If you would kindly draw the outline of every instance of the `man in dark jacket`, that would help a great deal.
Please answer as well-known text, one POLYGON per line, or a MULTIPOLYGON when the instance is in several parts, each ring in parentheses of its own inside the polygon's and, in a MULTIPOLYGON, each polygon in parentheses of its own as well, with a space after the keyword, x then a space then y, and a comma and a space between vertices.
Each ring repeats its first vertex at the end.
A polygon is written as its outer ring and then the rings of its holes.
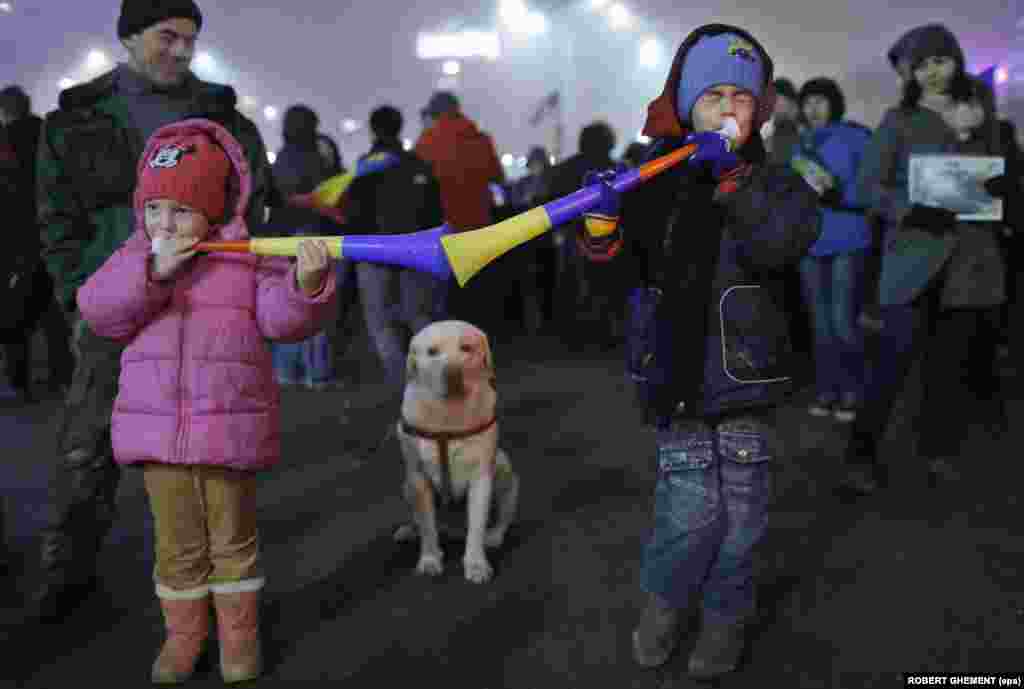
MULTIPOLYGON (((374 140, 371 150, 359 160, 355 178, 345 195, 346 234, 403 234, 431 228, 444 222, 440 187, 429 164, 411 152, 404 150, 400 136, 403 124, 402 114, 396 109, 385 105, 374 110, 370 117, 370 127, 374 140)), ((394 266, 359 263, 356 267, 360 297, 368 330, 394 392, 401 391, 409 341, 414 334, 431 322, 435 295, 440 283, 431 274, 394 266)))
MULTIPOLYGON (((574 348, 584 344, 584 334, 578 326, 583 315, 591 323, 599 324, 600 333, 587 333, 600 339, 603 345, 613 344, 620 334, 625 303, 625 287, 622 279, 623 267, 617 263, 599 263, 585 261, 578 252, 570 231, 552 235, 560 254, 556 279, 556 292, 562 312, 558 320, 564 329, 562 334, 574 348)), ((545 201, 550 201, 578 191, 584 184, 584 177, 589 171, 609 169, 615 165, 611 155, 616 143, 614 131, 604 122, 594 122, 584 127, 579 136, 578 153, 561 162, 550 170, 545 201)))
POLYGON ((189 69, 202 19, 201 12, 192 0, 123 0, 117 32, 131 59, 88 83, 61 92, 58 109, 47 115, 41 137, 37 171, 39 213, 46 265, 56 284, 58 297, 73 321, 73 344, 77 359, 70 390, 56 425, 57 457, 48 514, 42 537, 42 566, 40 586, 34 597, 35 613, 43 620, 60 619, 94 586, 98 553, 114 520, 119 472, 111 457, 110 422, 113 403, 117 393, 122 345, 96 336, 76 313, 75 292, 132 233, 135 221, 132 201, 138 159, 150 134, 163 125, 191 117, 205 117, 223 124, 245 147, 253 181, 247 215, 250 229, 261 226, 272 185, 265 147, 256 125, 236 110, 236 95, 231 87, 199 81, 189 69))
MULTIPOLYGON (((655 139, 651 159, 693 142, 699 149, 688 161, 658 176, 626 196, 622 219, 630 246, 625 250, 640 283, 664 293, 655 309, 656 345, 640 354, 633 374, 659 383, 648 398, 656 419, 658 470, 653 531, 643 556, 642 584, 650 599, 633 636, 634 658, 643 666, 663 665, 678 645, 677 626, 687 608, 702 603, 703 628, 687 665, 692 676, 707 678, 735 669, 743 646, 745 626, 756 612, 752 552, 766 532, 775 409, 790 393, 792 364, 782 280, 783 269, 799 261, 819 235, 818 195, 790 168, 767 164, 759 130, 772 106, 772 60, 745 30, 718 24, 697 28, 679 47, 663 94, 650 105, 644 133, 655 139), (717 131, 731 119, 738 133, 732 144, 717 131)), ((608 184, 597 216, 606 220, 617 215, 615 192, 608 184)), ((587 238, 595 252, 615 243, 587 238)))
POLYGON ((4 173, 7 177, 9 200, 4 203, 7 230, 5 236, 7 249, 0 259, 0 274, 6 282, 0 289, 6 289, 12 298, 19 298, 21 303, 4 305, 0 330, 4 344, 7 372, 10 383, 24 402, 32 402, 31 343, 36 327, 42 324, 47 342, 47 359, 50 389, 56 391, 67 385, 74 365, 70 347, 70 332, 64 315, 54 296, 54 285, 40 257, 39 231, 36 218, 35 165, 42 120, 32 113, 30 97, 19 86, 9 86, 0 91, 0 124, 3 128, 12 158, 4 173), (24 289, 17 289, 17 280, 25 280, 24 289))

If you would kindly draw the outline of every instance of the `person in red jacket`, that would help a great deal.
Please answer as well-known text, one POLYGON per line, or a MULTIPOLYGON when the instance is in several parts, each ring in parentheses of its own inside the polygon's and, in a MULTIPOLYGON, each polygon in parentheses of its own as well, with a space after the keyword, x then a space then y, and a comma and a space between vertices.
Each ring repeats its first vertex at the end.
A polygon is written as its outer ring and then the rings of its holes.
MULTIPOLYGON (((414 149, 417 156, 430 164, 440 187, 445 221, 454 232, 462 232, 476 229, 493 223, 491 183, 504 184, 505 176, 491 137, 480 130, 474 122, 463 114, 458 100, 451 92, 439 91, 433 95, 421 113, 425 128, 414 149)), ((448 316, 448 295, 453 281, 449 280, 447 284, 438 289, 435 315, 440 319, 448 316)))

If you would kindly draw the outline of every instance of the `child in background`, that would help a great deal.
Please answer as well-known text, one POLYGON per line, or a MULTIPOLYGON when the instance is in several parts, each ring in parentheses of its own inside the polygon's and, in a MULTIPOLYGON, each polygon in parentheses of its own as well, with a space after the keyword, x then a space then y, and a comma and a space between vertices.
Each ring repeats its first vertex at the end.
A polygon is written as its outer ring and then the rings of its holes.
POLYGON ((194 245, 206 239, 240 240, 249 237, 242 213, 252 187, 242 147, 226 130, 209 120, 191 119, 164 127, 153 134, 140 161, 134 203, 137 221, 136 233, 78 290, 77 301, 84 319, 98 335, 127 343, 111 425, 114 456, 119 465, 141 465, 154 519, 156 551, 154 577, 168 636, 153 667, 152 680, 158 683, 177 683, 190 677, 208 636, 210 597, 216 610, 222 676, 227 683, 260 676, 259 593, 264 584, 256 521, 255 472, 275 466, 280 456, 279 393, 265 340, 302 341, 318 330, 334 313, 334 278, 325 244, 311 240, 301 243, 294 267, 282 259, 263 259, 249 254, 199 254, 194 245))

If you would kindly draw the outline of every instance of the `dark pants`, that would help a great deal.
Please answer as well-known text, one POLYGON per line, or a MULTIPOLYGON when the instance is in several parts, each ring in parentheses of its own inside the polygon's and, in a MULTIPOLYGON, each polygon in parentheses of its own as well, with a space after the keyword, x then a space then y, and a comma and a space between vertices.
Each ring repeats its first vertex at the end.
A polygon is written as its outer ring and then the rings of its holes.
POLYGON ((89 576, 95 569, 97 555, 116 517, 116 497, 120 471, 113 459, 110 431, 111 414, 117 392, 123 346, 95 335, 76 314, 72 338, 76 360, 70 388, 63 406, 55 419, 56 461, 53 465, 45 525, 42 534, 42 565, 44 578, 71 581, 89 576))
POLYGON ((41 326, 44 332, 47 348, 47 365, 49 372, 48 379, 51 387, 69 384, 75 364, 70 349, 70 339, 71 333, 63 311, 55 299, 51 298, 50 303, 37 322, 23 332, 22 336, 5 344, 6 372, 11 386, 18 390, 29 391, 32 383, 32 359, 31 344, 37 328, 41 326))
POLYGON ((854 424, 846 456, 847 464, 883 467, 878 450, 887 429, 893 406, 904 390, 907 376, 918 357, 922 357, 923 404, 915 427, 919 437, 918 453, 926 460, 956 457, 971 416, 967 413, 977 396, 990 402, 1000 397, 999 385, 990 366, 985 381, 972 383, 972 352, 978 347, 984 347, 991 333, 998 307, 943 309, 939 307, 941 284, 932 287, 912 304, 879 307, 884 326, 878 335, 869 339, 865 405, 854 424))

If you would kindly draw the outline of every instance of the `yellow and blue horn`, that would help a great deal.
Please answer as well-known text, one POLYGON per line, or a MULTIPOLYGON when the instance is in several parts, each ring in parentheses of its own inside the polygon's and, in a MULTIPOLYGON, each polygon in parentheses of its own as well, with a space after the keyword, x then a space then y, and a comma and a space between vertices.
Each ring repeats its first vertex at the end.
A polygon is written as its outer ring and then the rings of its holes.
MULTIPOLYGON (((295 256, 299 242, 307 239, 318 239, 325 242, 332 258, 404 267, 432 274, 442 280, 454 275, 459 285, 463 286, 477 273, 492 261, 516 247, 554 228, 575 220, 598 205, 602 196, 601 183, 595 183, 568 195, 495 224, 476 230, 457 233, 451 231, 447 224, 428 230, 406 234, 351 235, 320 237, 268 237, 237 241, 211 241, 197 244, 198 251, 217 252, 241 252, 277 256, 295 256)), ((608 182, 618 193, 624 193, 686 159, 697 149, 696 144, 689 144, 635 168, 616 175, 608 182)))

